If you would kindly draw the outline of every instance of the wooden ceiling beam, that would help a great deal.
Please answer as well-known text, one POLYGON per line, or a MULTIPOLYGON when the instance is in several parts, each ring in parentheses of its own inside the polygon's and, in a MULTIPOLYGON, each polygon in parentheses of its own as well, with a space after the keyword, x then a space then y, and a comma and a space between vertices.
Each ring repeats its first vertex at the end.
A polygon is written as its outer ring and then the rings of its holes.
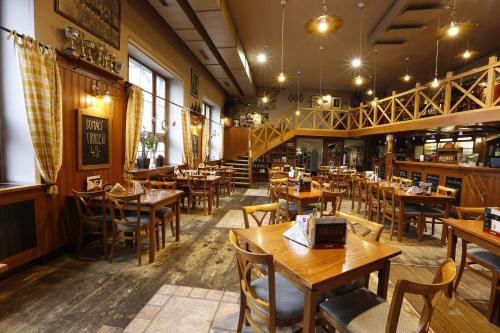
POLYGON ((403 12, 408 6, 408 0, 395 0, 391 7, 371 31, 368 36, 368 44, 373 45, 377 40, 378 36, 379 36, 388 30, 388 28, 393 20, 403 12))

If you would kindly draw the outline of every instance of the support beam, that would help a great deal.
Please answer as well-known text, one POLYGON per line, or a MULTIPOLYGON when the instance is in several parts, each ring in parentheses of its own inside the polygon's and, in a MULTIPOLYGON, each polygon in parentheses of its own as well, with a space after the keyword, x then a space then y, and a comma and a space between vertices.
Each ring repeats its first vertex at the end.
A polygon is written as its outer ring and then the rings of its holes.
POLYGON ((404 10, 407 6, 409 0, 395 0, 390 8, 387 12, 372 30, 368 36, 368 44, 373 45, 376 41, 378 36, 386 32, 391 24, 395 17, 399 16, 404 10))

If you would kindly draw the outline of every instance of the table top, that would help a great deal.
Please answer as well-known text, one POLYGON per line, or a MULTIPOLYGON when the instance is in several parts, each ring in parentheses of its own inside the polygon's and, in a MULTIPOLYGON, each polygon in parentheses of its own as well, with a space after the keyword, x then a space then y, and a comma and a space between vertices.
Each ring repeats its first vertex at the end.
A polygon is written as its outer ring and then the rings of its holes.
POLYGON ((443 219, 444 223, 454 228, 472 235, 477 237, 487 242, 500 247, 500 237, 491 234, 487 232, 483 231, 483 220, 472 220, 450 219, 443 219))
MULTIPOLYGON (((216 181, 220 179, 222 177, 220 176, 207 175, 207 181, 210 182, 216 181)), ((178 180, 176 181, 188 181, 188 176, 178 175, 176 179, 178 180)))
POLYGON ((290 187, 289 186, 288 193, 289 197, 296 199, 310 199, 319 198, 321 195, 321 191, 317 189, 313 189, 310 191, 304 192, 300 192, 290 187))
POLYGON ((456 198, 446 195, 440 194, 432 191, 430 195, 418 194, 411 194, 404 190, 399 188, 399 184, 385 181, 381 181, 379 182, 369 182, 372 184, 379 183, 380 187, 395 187, 395 197, 400 198, 398 197, 405 198, 416 198, 424 200, 435 201, 452 201, 456 198))
POLYGON ((401 250, 349 233, 347 237, 346 246, 340 249, 314 249, 308 248, 284 237, 283 233, 291 227, 296 222, 289 222, 274 225, 235 230, 238 236, 263 252, 273 255, 276 265, 286 270, 299 280, 301 284, 310 289, 315 288, 369 264, 383 261, 401 254, 401 250))
MULTIPOLYGON (((146 189, 145 193, 141 194, 140 200, 142 205, 146 205, 151 206, 160 204, 166 201, 169 201, 175 199, 184 193, 182 190, 155 189, 146 189)), ((126 195, 130 195, 134 193, 132 190, 125 189, 127 190, 123 192, 113 193, 113 195, 118 196, 121 194, 126 195)))

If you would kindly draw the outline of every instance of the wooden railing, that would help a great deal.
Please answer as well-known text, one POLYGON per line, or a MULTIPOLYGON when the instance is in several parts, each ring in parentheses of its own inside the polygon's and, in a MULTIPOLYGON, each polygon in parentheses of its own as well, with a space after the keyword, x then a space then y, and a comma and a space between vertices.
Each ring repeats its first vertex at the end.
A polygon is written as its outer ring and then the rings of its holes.
POLYGON ((417 83, 415 88, 400 93, 394 92, 389 96, 376 101, 376 103, 362 104, 356 108, 348 110, 324 110, 317 108, 301 108, 298 115, 294 109, 283 113, 273 121, 251 129, 250 138, 250 156, 254 160, 272 148, 297 135, 326 136, 341 136, 345 137, 420 129, 450 125, 459 125, 474 121, 478 122, 500 120, 500 96, 495 96, 495 86, 496 78, 500 70, 500 63, 496 57, 490 57, 487 65, 454 75, 451 71, 447 73, 445 78, 439 81, 439 87, 432 87, 431 82, 424 85, 417 83))

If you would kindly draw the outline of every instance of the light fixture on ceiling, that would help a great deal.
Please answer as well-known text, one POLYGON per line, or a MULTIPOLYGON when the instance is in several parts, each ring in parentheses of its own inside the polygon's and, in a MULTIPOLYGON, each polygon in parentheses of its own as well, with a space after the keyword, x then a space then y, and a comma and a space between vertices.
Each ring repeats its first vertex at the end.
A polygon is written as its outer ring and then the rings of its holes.
POLYGON ((364 80, 362 76, 360 75, 359 75, 355 77, 354 80, 354 84, 358 86, 362 85, 364 82, 364 80))
POLYGON ((436 88, 439 86, 438 73, 438 66, 439 48, 439 40, 440 39, 436 40, 436 48, 435 65, 434 80, 432 81, 431 86, 432 88, 436 88))
POLYGON ((267 104, 269 101, 269 99, 267 95, 267 66, 265 66, 264 69, 264 94, 262 98, 261 97, 261 101, 263 104, 267 104))
POLYGON ((263 53, 261 53, 257 55, 257 61, 260 63, 265 63, 267 60, 267 56, 263 53))
POLYGON ((267 96, 268 95, 264 95, 261 100, 263 104, 264 102, 264 104, 268 103, 269 99, 267 96))
POLYGON ((361 65, 362 63, 360 58, 354 58, 351 62, 352 67, 357 68, 361 67, 361 65))
POLYGON ((284 72, 284 37, 285 17, 285 8, 286 0, 281 0, 282 10, 281 34, 281 57, 280 68, 280 72, 277 77, 278 82, 280 83, 284 83, 285 82, 287 78, 284 72))
POLYGON ((358 56, 351 60, 351 66, 354 68, 360 68, 362 65, 361 54, 362 56, 362 30, 363 14, 363 10, 365 6, 365 2, 361 1, 357 4, 360 9, 359 26, 359 52, 358 56))
POLYGON ((451 9, 451 23, 440 28, 436 31, 435 36, 439 39, 451 39, 464 36, 470 33, 478 28, 478 24, 471 22, 460 22, 462 23, 457 22, 456 13, 456 0, 453 0, 453 6, 451 9))
POLYGON ((403 81, 408 82, 411 80, 411 76, 409 74, 409 62, 410 58, 408 57, 406 57, 405 60, 406 68, 406 72, 404 76, 403 77, 403 81))
POLYGON ((468 49, 464 51, 462 57, 465 59, 469 59, 471 57, 471 53, 468 49))
POLYGON ((314 17, 307 21, 304 27, 306 32, 309 34, 319 36, 325 36, 330 34, 338 30, 342 27, 343 23, 343 19, 338 16, 325 14, 327 11, 326 0, 323 0, 322 14, 314 17))
POLYGON ((297 72, 297 107, 295 113, 298 117, 300 114, 300 78, 301 72, 299 69, 297 72))
POLYGON ((367 95, 371 96, 372 94, 373 96, 373 91, 374 90, 370 89, 367 91, 367 95))

